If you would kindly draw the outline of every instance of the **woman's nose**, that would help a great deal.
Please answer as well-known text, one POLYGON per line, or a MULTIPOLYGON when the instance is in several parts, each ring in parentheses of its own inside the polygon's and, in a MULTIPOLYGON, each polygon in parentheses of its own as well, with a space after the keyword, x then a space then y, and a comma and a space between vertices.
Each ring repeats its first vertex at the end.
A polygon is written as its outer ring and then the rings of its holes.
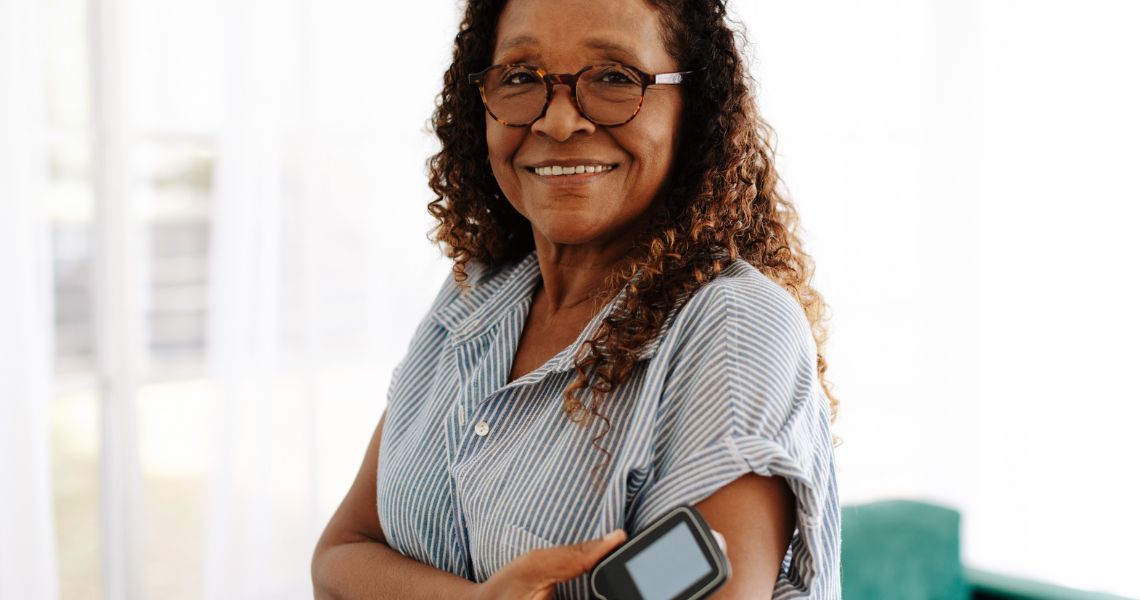
POLYGON ((552 98, 544 116, 536 121, 532 126, 532 131, 539 134, 548 136, 557 141, 565 141, 578 132, 592 133, 595 128, 594 124, 583 116, 578 109, 569 87, 565 85, 556 85, 553 91, 552 98))

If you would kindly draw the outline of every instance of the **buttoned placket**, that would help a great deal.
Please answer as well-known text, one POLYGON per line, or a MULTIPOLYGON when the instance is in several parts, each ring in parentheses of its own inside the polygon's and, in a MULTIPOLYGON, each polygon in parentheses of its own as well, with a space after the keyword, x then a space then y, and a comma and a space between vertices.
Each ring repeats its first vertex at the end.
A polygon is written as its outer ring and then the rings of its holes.
POLYGON ((506 322, 514 320, 513 330, 520 330, 525 321, 528 305, 511 306, 498 321, 477 334, 479 323, 471 322, 461 329, 463 333, 451 349, 456 370, 459 375, 459 392, 454 410, 450 412, 448 427, 450 436, 455 442, 451 448, 449 469, 456 533, 469 578, 474 572, 470 550, 470 545, 457 477, 460 470, 488 444, 495 443, 496 435, 494 416, 501 401, 508 401, 512 395, 509 388, 514 388, 518 382, 507 385, 506 381, 511 367, 510 360, 495 361, 496 357, 513 357, 518 341, 504 334, 506 322))

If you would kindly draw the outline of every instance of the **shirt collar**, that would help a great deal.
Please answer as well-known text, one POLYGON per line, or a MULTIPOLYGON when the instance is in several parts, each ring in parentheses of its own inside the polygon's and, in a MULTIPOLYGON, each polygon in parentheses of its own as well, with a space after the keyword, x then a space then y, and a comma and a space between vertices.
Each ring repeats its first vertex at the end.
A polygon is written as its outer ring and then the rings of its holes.
MULTIPOLYGON (((453 343, 459 344, 482 336, 511 314, 512 309, 529 303, 541 278, 541 273, 536 250, 532 251, 512 266, 508 265, 494 273, 481 266, 477 269, 477 275, 470 278, 471 288, 434 314, 435 320, 447 330, 453 343)), ((573 344, 565 348, 538 370, 523 378, 551 371, 559 372, 573 368, 574 360, 584 343, 594 335, 606 317, 611 315, 624 299, 628 291, 627 283, 588 323, 573 344)), ((676 312, 675 307, 656 336, 639 351, 638 360, 648 359, 655 355, 663 336, 676 312)))
POLYGON ((536 251, 533 250, 514 265, 508 265, 499 269, 489 269, 480 262, 474 270, 470 270, 467 283, 472 286, 434 314, 435 320, 450 332, 452 341, 459 343, 478 337, 509 314, 509 309, 525 302, 530 298, 541 276, 536 251))

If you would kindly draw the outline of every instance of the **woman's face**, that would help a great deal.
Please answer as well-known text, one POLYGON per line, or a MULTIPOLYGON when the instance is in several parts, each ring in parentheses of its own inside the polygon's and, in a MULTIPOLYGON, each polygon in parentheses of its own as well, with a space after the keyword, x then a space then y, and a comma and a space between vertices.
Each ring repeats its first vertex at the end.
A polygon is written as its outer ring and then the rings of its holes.
MULTIPOLYGON (((674 85, 648 87, 641 110, 632 121, 617 127, 596 126, 578 112, 567 86, 557 85, 545 115, 529 127, 507 127, 486 114, 486 128, 491 168, 504 194, 513 207, 530 221, 538 244, 540 236, 553 245, 610 245, 635 232, 638 217, 644 216, 668 174, 676 149, 681 111, 681 91, 674 85), (537 174, 535 166, 611 165, 608 171, 567 176, 537 174)), ((679 71, 661 39, 657 12, 642 0, 510 0, 500 16, 492 64, 523 63, 536 65, 551 73, 574 73, 586 65, 619 61, 651 74, 679 71)))

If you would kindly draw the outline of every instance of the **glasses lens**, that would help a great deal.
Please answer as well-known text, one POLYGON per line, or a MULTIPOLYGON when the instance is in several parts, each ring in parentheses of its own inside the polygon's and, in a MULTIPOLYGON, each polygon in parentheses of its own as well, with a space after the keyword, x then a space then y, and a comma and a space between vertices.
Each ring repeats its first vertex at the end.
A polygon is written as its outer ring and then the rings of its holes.
POLYGON ((546 99, 546 87, 541 77, 532 69, 516 66, 496 67, 485 74, 483 88, 488 109, 497 118, 511 124, 525 124, 537 118, 544 106, 546 99))
POLYGON ((600 124, 617 124, 626 122, 635 115, 642 101, 642 83, 640 75, 635 71, 621 65, 605 65, 593 68, 582 74, 577 85, 577 94, 579 103, 583 110, 591 119, 600 124))

